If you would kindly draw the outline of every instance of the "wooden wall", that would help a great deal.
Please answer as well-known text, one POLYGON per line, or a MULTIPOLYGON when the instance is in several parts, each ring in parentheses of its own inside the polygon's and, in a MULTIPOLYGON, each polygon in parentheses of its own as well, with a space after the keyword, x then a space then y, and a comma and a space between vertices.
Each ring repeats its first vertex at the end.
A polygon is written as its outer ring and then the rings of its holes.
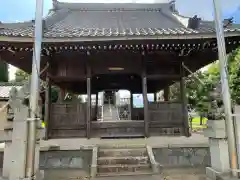
POLYGON ((85 137, 86 135, 86 108, 87 108, 86 104, 74 103, 53 103, 51 106, 50 120, 49 123, 49 138, 80 137, 85 137))
MULTIPOLYGON (((86 123, 87 125, 86 117, 86 113, 87 103, 54 103, 51 107, 51 112, 49 124, 49 138, 58 138, 81 137, 86 137, 86 123)), ((150 103, 148 111, 149 111, 149 128, 150 136, 171 135, 184 135, 184 117, 182 111, 182 103, 159 102, 157 103, 150 103)), ((134 136, 144 136, 144 117, 143 108, 132 108, 132 114, 133 120, 121 120, 117 122, 102 122, 96 121, 96 108, 94 105, 91 112, 92 115, 91 120, 91 137, 95 137, 134 136)))
POLYGON ((155 102, 157 103, 153 103, 149 104, 149 129, 150 135, 184 135, 184 118, 182 110, 182 105, 181 103, 163 102, 155 102))

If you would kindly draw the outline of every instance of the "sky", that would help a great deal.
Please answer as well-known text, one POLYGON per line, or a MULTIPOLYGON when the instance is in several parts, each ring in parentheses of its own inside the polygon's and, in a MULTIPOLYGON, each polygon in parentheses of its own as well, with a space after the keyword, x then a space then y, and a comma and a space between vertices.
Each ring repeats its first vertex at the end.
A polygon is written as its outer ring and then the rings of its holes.
MULTIPOLYGON (((0 22, 17 22, 29 20, 34 18, 35 10, 35 0, 0 0, 0 22)), ((213 20, 213 7, 212 0, 176 0, 176 6, 180 14, 187 16, 192 16, 197 15, 205 20, 213 20)), ((223 14, 224 18, 226 17, 230 17, 234 15, 240 24, 240 0, 220 0, 223 14)), ((116 3, 127 2, 148 3, 167 2, 171 0, 100 0, 58 0, 64 2, 87 2, 91 3, 93 2, 116 3)), ((44 0, 44 15, 46 15, 52 6, 52 0, 44 0)), ((15 69, 11 67, 10 72, 10 79, 14 78, 15 69)))
MULTIPOLYGON (((12 22, 28 20, 34 18, 35 8, 35 0, 11 0, 3 1, 5 0, 0 0, 0 21, 7 22, 12 22)), ((205 19, 213 19, 212 12, 213 7, 212 4, 212 0, 176 0, 176 4, 177 8, 181 14, 189 16, 193 16, 196 14, 205 19)), ((240 6, 240 0, 220 0, 224 16, 231 16, 240 6)), ((160 2, 167 1, 171 0, 100 0, 58 0, 65 2, 106 2, 104 3, 113 2, 127 2, 148 3, 160 2)), ((44 14, 46 15, 48 11, 52 5, 52 0, 44 0, 44 14)))

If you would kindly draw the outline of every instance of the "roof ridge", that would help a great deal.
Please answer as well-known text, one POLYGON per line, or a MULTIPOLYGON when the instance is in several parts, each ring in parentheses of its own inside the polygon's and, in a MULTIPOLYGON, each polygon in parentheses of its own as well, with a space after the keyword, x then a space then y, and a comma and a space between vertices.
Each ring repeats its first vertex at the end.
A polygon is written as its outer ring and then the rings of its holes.
POLYGON ((53 8, 52 13, 53 14, 51 14, 44 19, 45 21, 46 28, 47 28, 61 21, 65 18, 67 17, 67 16, 70 12, 70 10, 62 9, 58 9, 60 10, 55 9, 55 11, 53 8))
POLYGON ((130 10, 135 10, 154 9, 152 10, 158 9, 162 9, 162 8, 171 10, 172 5, 171 1, 170 3, 81 3, 76 3, 60 2, 57 0, 52 0, 53 4, 53 9, 57 10, 61 9, 78 10, 109 10, 113 9, 130 10))
POLYGON ((13 28, 19 28, 28 26, 30 26, 28 27, 33 26, 33 20, 28 20, 30 21, 18 22, 14 22, 16 23, 10 22, 12 23, 7 23, 1 22, 0 25, 0 29, 13 28))
POLYGON ((182 25, 182 23, 174 16, 172 15, 175 13, 171 12, 169 13, 165 11, 160 11, 160 12, 162 15, 176 23, 178 23, 182 25))

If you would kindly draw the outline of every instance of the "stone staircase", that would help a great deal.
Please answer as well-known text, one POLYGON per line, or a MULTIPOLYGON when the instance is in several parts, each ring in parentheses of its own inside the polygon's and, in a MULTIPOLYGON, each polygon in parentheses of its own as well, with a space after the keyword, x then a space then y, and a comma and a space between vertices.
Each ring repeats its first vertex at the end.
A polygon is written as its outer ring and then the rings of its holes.
POLYGON ((143 147, 99 147, 98 151, 97 162, 97 177, 117 176, 146 175, 152 174, 153 172, 150 159, 146 147, 142 146, 143 147))
POLYGON ((103 121, 114 121, 119 120, 119 117, 117 108, 113 105, 109 104, 110 105, 105 104, 103 107, 103 121))

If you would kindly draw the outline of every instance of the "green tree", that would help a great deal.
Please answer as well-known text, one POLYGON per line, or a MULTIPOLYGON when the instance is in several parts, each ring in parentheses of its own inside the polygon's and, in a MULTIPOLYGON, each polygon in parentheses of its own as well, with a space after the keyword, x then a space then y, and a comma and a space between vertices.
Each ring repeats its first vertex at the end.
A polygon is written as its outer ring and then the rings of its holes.
MULTIPOLYGON (((207 71, 203 72, 196 72, 194 77, 193 75, 189 76, 186 80, 186 85, 188 101, 191 106, 199 112, 206 112, 208 107, 211 100, 210 96, 210 92, 214 91, 214 89, 220 85, 220 78, 219 63, 220 62, 216 61, 209 66, 207 71), (196 75, 203 83, 204 84, 199 83, 198 79, 197 81, 195 77, 196 75)), ((228 63, 226 68, 228 69, 229 73, 229 84, 233 103, 240 104, 240 48, 231 53, 228 57, 228 63)), ((222 102, 222 101, 221 99, 216 101, 218 101, 219 106, 222 102)))
POLYGON ((8 65, 8 64, 3 61, 0 60, 0 82, 8 82, 9 78, 8 65))
POLYGON ((28 79, 30 75, 24 71, 20 69, 18 69, 15 73, 15 82, 23 82, 27 80, 28 80, 28 79))
POLYGON ((231 96, 232 96, 233 103, 240 104, 240 48, 235 51, 229 56, 229 64, 230 62, 229 71, 229 80, 231 92, 231 96))

